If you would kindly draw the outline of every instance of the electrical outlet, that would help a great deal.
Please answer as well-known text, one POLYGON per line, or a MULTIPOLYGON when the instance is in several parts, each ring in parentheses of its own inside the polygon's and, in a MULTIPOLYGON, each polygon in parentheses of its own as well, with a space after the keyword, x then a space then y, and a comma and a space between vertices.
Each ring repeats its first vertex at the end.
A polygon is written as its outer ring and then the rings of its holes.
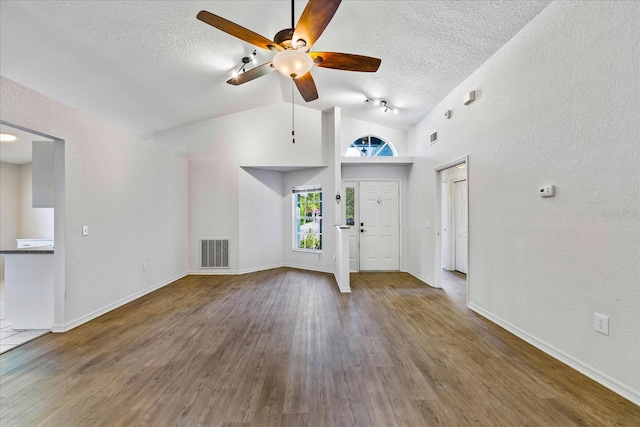
POLYGON ((601 315, 597 313, 595 315, 595 323, 594 327, 596 331, 601 333, 605 335, 609 335, 609 318, 606 316, 601 315))
POLYGON ((147 263, 145 262, 146 263, 142 263, 142 269, 143 271, 147 271, 147 263))

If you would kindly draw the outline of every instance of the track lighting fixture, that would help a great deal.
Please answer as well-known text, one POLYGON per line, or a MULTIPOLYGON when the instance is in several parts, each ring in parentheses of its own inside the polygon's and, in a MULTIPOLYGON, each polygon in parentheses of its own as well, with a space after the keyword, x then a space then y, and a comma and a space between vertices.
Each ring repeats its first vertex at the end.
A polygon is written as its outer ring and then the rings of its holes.
POLYGON ((398 110, 391 107, 387 102, 388 101, 376 99, 366 98, 365 101, 367 103, 372 103, 376 106, 378 106, 382 108, 384 113, 390 112, 397 113, 398 110))
POLYGON ((243 57, 241 61, 242 63, 237 70, 234 70, 232 74, 234 78, 241 74, 242 74, 247 71, 245 68, 247 64, 251 63, 255 65, 257 61, 256 60, 257 50, 254 50, 252 54, 251 55, 247 57, 243 57))

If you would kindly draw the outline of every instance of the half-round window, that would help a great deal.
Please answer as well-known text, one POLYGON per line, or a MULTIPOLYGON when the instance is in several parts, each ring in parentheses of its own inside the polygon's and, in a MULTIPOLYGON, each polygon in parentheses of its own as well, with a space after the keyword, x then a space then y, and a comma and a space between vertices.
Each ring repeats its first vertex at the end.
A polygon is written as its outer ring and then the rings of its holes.
POLYGON ((346 153, 346 156, 353 157, 363 156, 367 157, 382 156, 390 156, 388 157, 396 156, 395 150, 390 143, 376 136, 365 136, 353 141, 350 145, 346 153))

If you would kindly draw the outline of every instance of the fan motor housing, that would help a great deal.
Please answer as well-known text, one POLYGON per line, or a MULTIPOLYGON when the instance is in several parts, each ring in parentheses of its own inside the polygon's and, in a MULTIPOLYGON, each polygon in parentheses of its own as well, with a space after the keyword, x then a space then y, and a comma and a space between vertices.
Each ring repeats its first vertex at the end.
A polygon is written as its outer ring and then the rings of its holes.
POLYGON ((274 36, 274 42, 281 46, 285 48, 289 48, 291 45, 291 41, 293 36, 294 30, 295 29, 284 29, 280 31, 274 36))

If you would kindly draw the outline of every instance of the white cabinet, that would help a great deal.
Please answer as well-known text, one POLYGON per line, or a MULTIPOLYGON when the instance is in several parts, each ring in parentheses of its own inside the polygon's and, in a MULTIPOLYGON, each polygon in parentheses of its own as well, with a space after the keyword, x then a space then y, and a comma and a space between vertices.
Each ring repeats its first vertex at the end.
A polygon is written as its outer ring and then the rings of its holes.
POLYGON ((54 254, 43 252, 34 254, 29 253, 5 254, 5 312, 6 318, 11 320, 13 329, 35 329, 50 330, 53 325, 53 288, 54 266, 54 254))
POLYGON ((32 141, 32 160, 33 164, 32 171, 32 208, 53 208, 54 192, 53 184, 54 182, 54 141, 32 141))
POLYGON ((47 246, 54 246, 54 239, 16 239, 17 243, 17 249, 24 248, 36 247, 47 246))

